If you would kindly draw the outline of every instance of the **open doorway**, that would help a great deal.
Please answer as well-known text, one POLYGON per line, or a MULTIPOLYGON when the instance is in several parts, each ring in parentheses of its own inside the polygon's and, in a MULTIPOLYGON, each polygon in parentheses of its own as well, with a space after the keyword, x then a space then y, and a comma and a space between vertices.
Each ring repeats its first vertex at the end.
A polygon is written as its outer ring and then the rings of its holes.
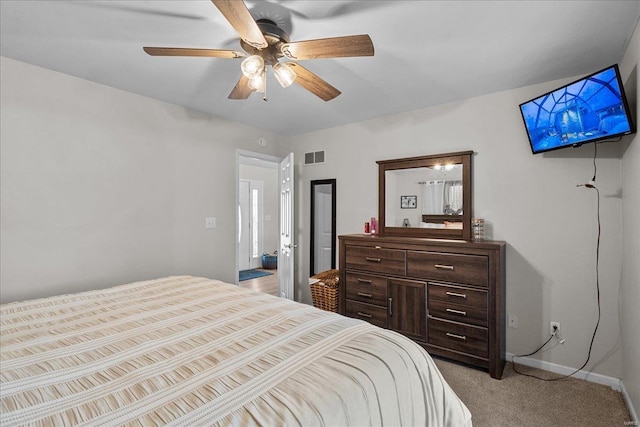
POLYGON ((277 282, 277 270, 270 268, 263 268, 262 262, 263 254, 275 255, 278 247, 278 170, 279 158, 269 159, 254 157, 254 155, 241 155, 239 159, 238 169, 237 240, 237 263, 238 285, 277 295, 277 285, 274 292, 273 282, 277 282))
POLYGON ((293 299, 293 279, 294 275, 293 254, 293 224, 290 220, 293 216, 293 153, 284 159, 260 153, 237 150, 236 159, 236 193, 237 197, 236 242, 236 284, 256 290, 293 299))

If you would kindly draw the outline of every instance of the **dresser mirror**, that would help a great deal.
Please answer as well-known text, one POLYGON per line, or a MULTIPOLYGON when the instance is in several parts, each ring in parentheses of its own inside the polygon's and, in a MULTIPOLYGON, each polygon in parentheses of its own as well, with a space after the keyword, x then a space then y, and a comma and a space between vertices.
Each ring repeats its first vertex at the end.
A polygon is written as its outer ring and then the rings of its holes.
POLYGON ((471 190, 472 186, 471 159, 473 151, 460 152, 389 160, 377 161, 379 168, 379 205, 378 209, 379 233, 384 235, 460 239, 470 240, 471 236, 471 190))

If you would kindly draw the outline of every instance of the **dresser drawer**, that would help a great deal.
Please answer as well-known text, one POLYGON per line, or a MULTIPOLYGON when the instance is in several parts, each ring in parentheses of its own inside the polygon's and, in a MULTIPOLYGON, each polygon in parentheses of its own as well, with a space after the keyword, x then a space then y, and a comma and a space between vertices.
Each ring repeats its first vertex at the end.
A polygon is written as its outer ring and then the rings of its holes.
POLYGON ((484 256, 445 253, 429 252, 407 251, 407 275, 411 277, 422 278, 482 286, 488 287, 488 258, 484 256))
POLYGON ((346 302, 346 316, 360 319, 368 321, 370 323, 383 328, 387 328, 387 310, 386 306, 382 307, 348 300, 346 302))
POLYGON ((387 278, 383 277, 363 274, 350 272, 346 272, 346 298, 350 300, 354 300, 367 303, 382 305, 386 305, 387 301, 387 278))
POLYGON ((435 319, 429 316, 428 321, 428 343, 437 346, 452 350, 470 354, 483 358, 488 358, 488 334, 486 328, 460 324, 461 323, 435 319))
POLYGON ((454 304, 469 307, 478 308, 479 310, 486 311, 488 306, 488 291, 480 289, 476 289, 460 286, 455 286, 428 282, 428 300, 454 304))
POLYGON ((487 311, 473 307, 462 306, 446 302, 435 300, 429 300, 428 305, 428 309, 429 315, 436 317, 487 327, 487 311))
POLYGON ((406 250, 387 249, 375 247, 359 246, 347 245, 345 258, 346 260, 346 269, 351 269, 372 272, 382 273, 390 275, 405 275, 405 262, 406 250))

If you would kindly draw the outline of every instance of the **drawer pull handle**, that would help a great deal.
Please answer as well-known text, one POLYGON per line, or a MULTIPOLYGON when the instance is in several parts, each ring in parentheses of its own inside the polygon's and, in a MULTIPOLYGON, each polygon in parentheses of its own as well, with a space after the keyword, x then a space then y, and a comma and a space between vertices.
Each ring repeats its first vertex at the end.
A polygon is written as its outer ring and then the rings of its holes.
POLYGON ((456 314, 464 316, 466 316, 466 311, 462 311, 448 308, 445 310, 450 313, 456 314))
POLYGON ((452 265, 448 265, 436 264, 434 265, 436 269, 440 269, 453 271, 454 270, 454 266, 452 265))
POLYGON ((459 293, 453 292, 446 291, 446 295, 451 296, 463 298, 467 299, 467 296, 468 295, 459 293))
POLYGON ((388 308, 389 316, 391 316, 393 315, 393 311, 392 307, 393 303, 393 298, 388 298, 388 308))
POLYGON ((367 313, 359 312, 357 312, 357 315, 361 317, 370 318, 372 318, 372 315, 367 313))
POLYGON ((372 294, 362 293, 363 292, 358 292, 357 295, 363 297, 368 298, 372 298, 372 294))
POLYGON ((361 283, 372 284, 372 280, 362 279, 357 279, 358 283, 361 283))
POLYGON ((382 249, 382 247, 380 246, 375 246, 375 249, 382 249))
POLYGON ((459 335, 450 333, 446 333, 446 336, 453 338, 459 339, 462 340, 466 340, 466 336, 459 335))
POLYGON ((381 263, 379 262, 381 262, 381 258, 366 257, 366 261, 373 262, 381 263))

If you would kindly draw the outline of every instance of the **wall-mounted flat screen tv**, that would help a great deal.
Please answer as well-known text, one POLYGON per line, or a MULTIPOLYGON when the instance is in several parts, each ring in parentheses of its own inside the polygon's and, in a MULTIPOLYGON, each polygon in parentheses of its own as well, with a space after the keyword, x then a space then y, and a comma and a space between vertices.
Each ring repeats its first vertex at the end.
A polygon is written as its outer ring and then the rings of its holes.
POLYGON ((617 65, 613 65, 602 70, 519 105, 533 154, 554 150, 570 146, 576 147, 586 143, 599 141, 635 132, 634 126, 617 65))

